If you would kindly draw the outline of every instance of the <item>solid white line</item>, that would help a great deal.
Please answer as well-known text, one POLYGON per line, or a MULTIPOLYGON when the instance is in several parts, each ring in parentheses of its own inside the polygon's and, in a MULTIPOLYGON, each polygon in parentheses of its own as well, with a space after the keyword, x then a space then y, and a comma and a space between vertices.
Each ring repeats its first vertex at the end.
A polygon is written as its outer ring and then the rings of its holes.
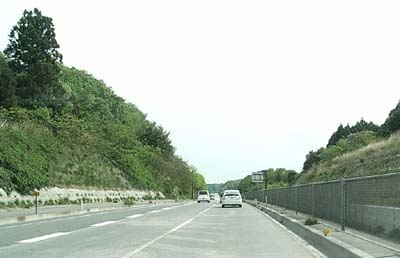
POLYGON ((50 234, 42 236, 29 239, 25 240, 18 241, 17 243, 31 243, 40 241, 53 238, 64 235, 71 233, 72 232, 58 232, 56 233, 50 234))
POLYGON ((116 221, 105 221, 107 222, 103 222, 91 225, 91 227, 98 227, 107 225, 112 224, 118 222, 116 221))
POLYGON ((166 207, 161 210, 168 210, 173 208, 171 207, 166 207))
POLYGON ((133 257, 151 245, 167 236, 168 235, 178 230, 186 225, 190 223, 195 219, 202 214, 206 212, 214 206, 213 204, 212 206, 202 211, 190 219, 186 221, 174 228, 166 232, 152 240, 141 246, 131 252, 127 254, 120 258, 129 258, 133 257))
POLYGON ((135 218, 143 216, 145 214, 136 214, 126 217, 128 218, 132 219, 130 218, 135 218))

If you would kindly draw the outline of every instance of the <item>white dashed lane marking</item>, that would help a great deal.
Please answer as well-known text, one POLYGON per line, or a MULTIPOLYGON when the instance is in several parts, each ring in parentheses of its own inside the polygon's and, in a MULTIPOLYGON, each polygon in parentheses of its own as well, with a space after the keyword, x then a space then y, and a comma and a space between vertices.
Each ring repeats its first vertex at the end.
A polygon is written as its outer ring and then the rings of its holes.
POLYGON ((91 225, 93 227, 99 227, 115 223, 118 221, 106 221, 104 222, 103 222, 91 225))
POLYGON ((56 232, 58 233, 54 233, 33 238, 25 240, 18 241, 17 243, 32 243, 36 242, 53 238, 65 235, 70 233, 72 232, 56 232))
POLYGON ((140 217, 144 215, 145 214, 136 214, 126 217, 130 219, 140 217))

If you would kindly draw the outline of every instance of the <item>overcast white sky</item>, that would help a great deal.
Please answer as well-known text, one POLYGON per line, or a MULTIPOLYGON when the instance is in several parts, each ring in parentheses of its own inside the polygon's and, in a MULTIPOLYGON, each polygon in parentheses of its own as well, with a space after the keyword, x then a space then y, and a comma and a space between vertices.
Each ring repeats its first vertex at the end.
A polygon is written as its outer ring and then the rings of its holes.
POLYGON ((381 124, 400 99, 400 1, 297 1, 187 1, 44 1, 2 0, 0 11, 0 49, 4 50, 12 26, 16 24, 24 9, 39 8, 43 14, 53 18, 65 65, 86 70, 112 87, 117 94, 135 104, 153 120, 168 130, 178 154, 198 168, 208 183, 212 183, 241 178, 250 173, 261 169, 282 167, 299 171, 309 150, 326 145, 329 137, 340 123, 354 123, 361 118, 381 124))

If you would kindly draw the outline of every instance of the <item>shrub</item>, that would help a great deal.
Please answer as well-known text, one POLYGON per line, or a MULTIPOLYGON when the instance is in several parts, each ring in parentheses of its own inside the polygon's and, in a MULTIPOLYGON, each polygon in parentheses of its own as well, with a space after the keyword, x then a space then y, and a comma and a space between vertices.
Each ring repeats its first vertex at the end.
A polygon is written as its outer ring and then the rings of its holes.
POLYGON ((50 199, 45 201, 44 200, 44 205, 50 205, 48 206, 52 205, 56 205, 55 204, 54 200, 50 199))
POLYGON ((305 225, 313 225, 318 224, 318 222, 317 218, 313 217, 309 217, 311 218, 307 218, 305 222, 305 225))
POLYGON ((152 196, 149 194, 147 194, 142 197, 144 201, 145 200, 152 200, 152 196))
POLYGON ((134 197, 129 197, 124 199, 123 200, 123 204, 127 206, 133 206, 135 203, 134 197))

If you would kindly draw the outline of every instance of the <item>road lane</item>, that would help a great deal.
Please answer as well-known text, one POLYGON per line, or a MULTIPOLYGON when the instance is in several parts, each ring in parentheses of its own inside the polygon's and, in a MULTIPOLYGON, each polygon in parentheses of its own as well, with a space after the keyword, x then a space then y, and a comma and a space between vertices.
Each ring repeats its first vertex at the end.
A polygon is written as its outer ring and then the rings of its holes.
POLYGON ((202 258, 220 257, 241 258, 254 257, 283 258, 308 258, 317 257, 319 256, 309 249, 291 233, 251 206, 244 204, 244 208, 223 208, 219 205, 217 205, 180 230, 176 231, 150 246, 137 255, 131 257, 150 258, 187 258, 191 257, 202 258))
MULTIPOLYGON (((47 239, 46 235, 41 235, 45 240, 29 243, 14 243, 6 246, 0 247, 0 257, 14 258, 41 258, 84 257, 90 258, 115 257, 119 258, 185 221, 208 207, 202 205, 198 206, 193 203, 189 205, 175 205, 169 206, 174 208, 155 213, 151 213, 152 210, 148 209, 143 216, 132 218, 127 218, 135 214, 126 215, 124 218, 115 223, 98 227, 91 227, 94 223, 73 231, 68 231, 56 229, 49 234, 50 235, 57 233, 69 233, 53 238, 47 239)), ((109 220, 109 214, 103 214, 103 223, 109 220)), ((8 238, 0 230, 0 238, 8 238)), ((58 221, 57 225, 59 228, 63 221, 58 221)), ((140 210, 140 214, 143 214, 143 210, 140 210)), ((23 240, 28 239, 24 235, 23 240)), ((157 207, 158 210, 164 207, 157 207)))
POLYGON ((14 243, 20 241, 32 238, 59 232, 69 232, 77 230, 97 224, 109 221, 117 221, 137 214, 141 214, 168 207, 173 207, 179 205, 183 205, 183 203, 178 203, 174 204, 158 205, 139 208, 134 207, 132 208, 99 212, 51 219, 10 225, 4 225, 0 226, 0 248, 14 243))
POLYGON ((315 257, 309 249, 284 229, 252 207, 245 204, 243 208, 221 208, 220 204, 197 203, 168 209, 158 208, 159 212, 143 211, 128 215, 124 219, 112 220, 107 216, 103 216, 103 221, 96 221, 89 225, 104 223, 100 227, 87 226, 73 231, 56 231, 42 237, 40 241, 12 244, 0 248, 0 257, 15 258, 19 257, 30 258, 70 258, 74 257, 87 258, 132 258, 136 257, 147 258, 161 257, 165 258, 218 257, 283 257, 288 258, 295 257, 308 258, 315 257))

